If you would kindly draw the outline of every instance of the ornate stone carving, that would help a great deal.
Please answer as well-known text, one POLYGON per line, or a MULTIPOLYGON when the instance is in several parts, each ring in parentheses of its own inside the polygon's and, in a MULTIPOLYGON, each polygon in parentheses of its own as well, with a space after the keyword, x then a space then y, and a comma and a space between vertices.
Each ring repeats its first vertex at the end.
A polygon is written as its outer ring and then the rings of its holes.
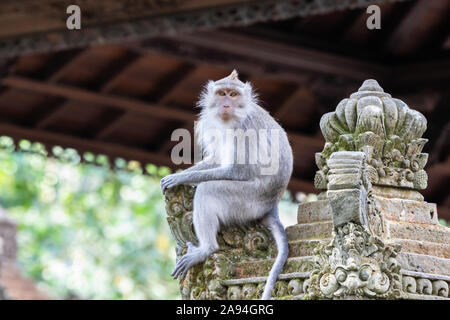
POLYGON ((395 258, 401 247, 385 245, 378 237, 371 235, 369 230, 360 225, 350 222, 337 228, 330 243, 315 250, 315 259, 316 267, 311 274, 305 285, 305 290, 309 298, 317 299, 324 298, 328 299, 353 298, 399 298, 402 289, 401 282, 400 267, 395 258))
POLYGON ((449 287, 448 283, 442 280, 437 280, 432 283, 432 294, 437 296, 448 297, 449 295, 449 287))
MULTIPOLYGON (((243 226, 237 225, 231 226, 219 232, 217 238, 219 245, 221 249, 232 250, 234 255, 239 255, 240 257, 257 258, 265 258, 274 254, 274 244, 270 231, 265 228, 257 222, 243 226)), ((166 191, 166 203, 167 219, 173 235, 177 243, 177 254, 180 255, 182 250, 186 248, 186 242, 197 243, 192 219, 193 199, 195 192, 195 187, 185 185, 181 185, 166 191)))
POLYGON ((424 189, 427 185, 427 173, 423 170, 429 155, 421 152, 427 139, 420 138, 426 129, 427 121, 421 113, 411 109, 401 100, 393 98, 381 88, 376 80, 366 80, 356 93, 354 93, 347 99, 342 100, 338 105, 335 111, 323 115, 320 122, 320 128, 326 140, 324 150, 316 155, 316 162, 320 170, 316 173, 315 182, 316 187, 320 189, 326 189, 327 177, 329 168, 326 161, 332 153, 343 150, 364 152, 367 157, 367 175, 372 184, 417 189, 424 189))
MULTIPOLYGON (((276 249, 270 231, 256 222, 245 226, 231 226, 220 231, 217 236, 219 251, 214 254, 203 263, 196 266, 189 271, 184 281, 180 282, 182 297, 186 299, 218 299, 233 298, 242 299, 262 293, 262 289, 256 292, 249 287, 235 289, 231 287, 227 289, 220 283, 219 279, 228 279, 234 275, 235 263, 246 260, 265 259, 275 256, 276 249)), ((167 219, 172 233, 177 243, 176 250, 178 258, 185 253, 187 242, 197 243, 192 218, 193 202, 195 187, 181 185, 165 191, 167 219)))
POLYGON ((403 287, 403 291, 409 293, 416 293, 417 287, 416 280, 414 277, 408 276, 403 276, 402 281, 403 287))
POLYGON ((419 294, 431 295, 432 293, 432 284, 430 280, 425 278, 423 278, 417 280, 417 290, 419 294))
POLYGON ((418 294, 426 296, 433 296, 441 298, 449 298, 449 285, 450 277, 442 277, 447 279, 447 281, 433 278, 433 275, 427 274, 421 274, 416 276, 408 275, 403 275, 402 280, 403 287, 403 291, 407 294, 418 294))
POLYGON ((177 256, 181 255, 183 248, 186 248, 186 242, 198 243, 194 232, 192 222, 192 202, 195 189, 189 186, 182 185, 184 186, 178 186, 170 190, 166 191, 165 195, 166 199, 166 208, 168 224, 177 244, 176 250, 177 256))

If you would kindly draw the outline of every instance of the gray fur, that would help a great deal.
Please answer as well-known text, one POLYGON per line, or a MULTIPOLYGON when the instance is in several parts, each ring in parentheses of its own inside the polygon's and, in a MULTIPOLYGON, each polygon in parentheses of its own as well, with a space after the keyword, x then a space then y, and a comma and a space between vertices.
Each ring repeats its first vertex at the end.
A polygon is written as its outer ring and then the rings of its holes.
MULTIPOLYGON (((172 174, 167 176, 161 180, 161 186, 163 190, 179 184, 196 184, 197 188, 194 196, 193 209, 193 223, 199 243, 197 247, 189 243, 187 253, 179 259, 172 274, 176 278, 183 278, 192 266, 203 261, 219 248, 216 237, 220 226, 248 223, 252 221, 260 220, 271 232, 276 242, 278 254, 268 277, 263 294, 261 299, 270 299, 273 287, 286 261, 288 254, 288 245, 285 231, 279 219, 278 212, 278 203, 287 186, 292 172, 293 162, 293 154, 286 133, 276 121, 270 116, 268 112, 258 105, 253 94, 249 94, 250 100, 246 100, 240 111, 246 113, 232 124, 231 128, 252 129, 274 129, 279 130, 279 168, 277 174, 271 175, 262 175, 260 171, 261 163, 249 164, 247 156, 245 164, 233 164, 227 165, 209 164, 205 160, 180 173, 172 174)), ((200 118, 200 123, 205 122, 209 127, 214 126, 209 117, 214 116, 214 103, 212 99, 204 106, 200 118)), ((247 143, 246 150, 252 147, 247 143)), ((271 137, 268 133, 269 144, 271 137)))

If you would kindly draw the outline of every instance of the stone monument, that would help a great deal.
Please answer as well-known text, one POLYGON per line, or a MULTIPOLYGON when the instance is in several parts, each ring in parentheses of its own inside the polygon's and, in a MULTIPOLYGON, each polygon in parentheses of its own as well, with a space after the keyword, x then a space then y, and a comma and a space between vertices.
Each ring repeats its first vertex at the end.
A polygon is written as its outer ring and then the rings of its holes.
MULTIPOLYGON (((289 241, 289 258, 273 290, 273 299, 449 299, 450 269, 450 229, 439 224, 435 204, 425 202, 419 191, 427 187, 427 175, 424 169, 429 155, 421 152, 427 140, 422 137, 428 123, 424 116, 384 91, 375 80, 366 80, 358 91, 339 103, 335 111, 322 115, 320 127, 326 141, 323 151, 316 154, 317 171, 314 181, 316 188, 321 190, 317 201, 299 204, 297 224, 286 228, 289 241)), ((262 293, 265 281, 276 254, 276 249, 269 232, 256 222, 252 225, 226 228, 218 234, 220 249, 205 262, 194 267, 180 283, 182 299, 258 299, 262 293)), ((169 225, 177 243, 177 258, 184 254, 188 240, 195 243, 196 239, 192 224, 192 204, 195 188, 182 185, 166 191, 165 195, 169 225)))

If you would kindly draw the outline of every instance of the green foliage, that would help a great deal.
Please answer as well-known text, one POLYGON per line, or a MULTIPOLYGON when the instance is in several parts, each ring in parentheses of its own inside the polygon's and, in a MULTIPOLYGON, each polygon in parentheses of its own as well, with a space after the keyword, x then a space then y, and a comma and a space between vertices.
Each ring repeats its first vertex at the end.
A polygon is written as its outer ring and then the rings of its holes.
MULTIPOLYGON (((2 136, 0 140, 0 203, 18 224, 18 259, 25 275, 32 278, 51 295, 57 298, 79 297, 86 299, 178 299, 180 295, 178 282, 170 277, 175 261, 175 243, 166 220, 164 199, 160 190, 159 179, 170 173, 170 169, 149 164, 142 168, 139 162, 118 159, 112 164, 106 156, 87 152, 80 156, 75 149, 52 148, 50 158, 43 145, 23 140, 15 144, 11 138, 2 136), (17 145, 19 152, 14 151, 17 145)), ((291 196, 287 191, 280 205, 280 216, 285 226, 296 223, 297 204, 291 201, 291 196)), ((315 195, 303 196, 305 202, 315 195)))
MULTIPOLYGON (((72 296, 96 299, 170 299, 179 298, 178 282, 169 277, 175 261, 174 242, 167 224, 164 206, 164 200, 159 187, 159 178, 143 175, 139 163, 116 160, 116 171, 109 170, 108 157, 85 154, 83 160, 97 164, 80 164, 80 156, 72 149, 54 148, 53 153, 58 159, 45 157, 46 152, 38 144, 20 143, 21 152, 14 152, 8 138, 3 136, 0 140, 0 190, 0 203, 18 223, 18 239, 19 249, 18 258, 24 273, 39 282, 53 297, 64 298, 72 296)), ((168 174, 168 169, 149 165, 144 169, 155 176, 168 174)))

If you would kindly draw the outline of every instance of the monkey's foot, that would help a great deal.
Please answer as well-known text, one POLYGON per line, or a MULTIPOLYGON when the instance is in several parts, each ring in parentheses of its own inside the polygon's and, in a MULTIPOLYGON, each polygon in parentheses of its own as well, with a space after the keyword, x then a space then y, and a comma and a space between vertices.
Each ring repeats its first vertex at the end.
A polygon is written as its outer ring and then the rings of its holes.
POLYGON ((188 249, 187 253, 177 262, 175 267, 171 275, 176 279, 177 278, 183 279, 186 275, 187 271, 193 266, 205 260, 207 256, 204 251, 190 243, 187 243, 188 249))

